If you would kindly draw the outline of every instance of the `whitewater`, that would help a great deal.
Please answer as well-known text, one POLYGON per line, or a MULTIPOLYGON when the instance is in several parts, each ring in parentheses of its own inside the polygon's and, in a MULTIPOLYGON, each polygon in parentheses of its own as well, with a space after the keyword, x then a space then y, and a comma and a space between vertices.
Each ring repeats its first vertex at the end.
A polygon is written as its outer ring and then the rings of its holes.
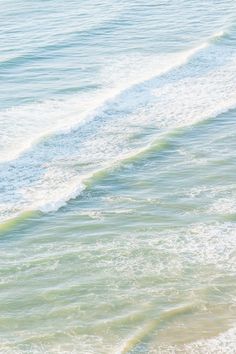
POLYGON ((0 5, 1 32, 0 37, 0 231, 1 238, 0 297, 0 353, 80 353, 84 354, 137 353, 157 354, 178 353, 235 353, 235 274, 235 217, 236 195, 235 175, 236 81, 236 10, 234 1, 143 1, 96 0, 65 3, 61 1, 35 2, 8 0, 0 5))
MULTIPOLYGON (((16 216, 22 211, 33 210, 49 211, 56 210, 84 190, 86 181, 101 169, 109 168, 121 160, 126 159, 126 155, 135 154, 149 146, 151 141, 156 140, 161 133, 211 118, 236 106, 235 93, 236 82, 233 71, 236 61, 236 54, 230 49, 223 58, 220 49, 212 41, 224 36, 224 32, 216 32, 204 43, 183 53, 160 58, 148 58, 149 63, 145 63, 146 58, 138 58, 138 68, 132 63, 133 71, 128 81, 130 86, 122 86, 122 79, 116 76, 109 85, 109 89, 96 93, 95 97, 75 97, 63 102, 48 102, 5 112, 1 121, 5 135, 4 125, 8 125, 8 141, 3 140, 1 178, 9 186, 4 186, 3 202, 7 209, 2 208, 2 220, 16 216), (135 135, 140 134, 148 126, 155 132, 137 141, 135 135), (149 69, 138 75, 141 63, 149 69), (117 132, 123 127, 127 130, 117 138, 117 132), (20 125, 21 135, 14 123, 10 124, 11 120, 20 125), (84 166, 89 163, 89 168, 78 169, 79 164, 84 166), (190 80, 192 75, 198 75, 194 82, 190 80), (159 70, 154 75, 155 65, 159 70), (202 71, 208 71, 202 78, 202 71), (118 82, 120 87, 112 87, 118 82), (70 167, 64 171, 65 164, 70 167), (62 161, 59 167, 58 159, 62 161), (128 117, 128 122, 123 122, 128 117)), ((124 69, 121 63, 119 69, 123 73, 124 69)), ((112 69, 117 73, 116 67, 112 69)))

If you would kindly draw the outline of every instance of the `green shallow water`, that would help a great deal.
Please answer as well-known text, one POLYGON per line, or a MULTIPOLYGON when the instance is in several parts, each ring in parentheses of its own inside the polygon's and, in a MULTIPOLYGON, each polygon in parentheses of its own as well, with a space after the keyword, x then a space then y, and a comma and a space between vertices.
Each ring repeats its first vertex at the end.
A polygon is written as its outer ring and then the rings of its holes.
POLYGON ((1 352, 96 353, 205 353, 206 347, 209 353, 228 353, 233 340, 208 344, 209 338, 214 337, 234 326, 235 322, 235 199, 235 157, 233 153, 235 146, 235 110, 209 120, 167 135, 161 149, 157 140, 145 153, 128 160, 109 171, 90 180, 88 187, 80 197, 55 213, 28 216, 1 229, 1 289, 0 296, 1 328, 1 352))

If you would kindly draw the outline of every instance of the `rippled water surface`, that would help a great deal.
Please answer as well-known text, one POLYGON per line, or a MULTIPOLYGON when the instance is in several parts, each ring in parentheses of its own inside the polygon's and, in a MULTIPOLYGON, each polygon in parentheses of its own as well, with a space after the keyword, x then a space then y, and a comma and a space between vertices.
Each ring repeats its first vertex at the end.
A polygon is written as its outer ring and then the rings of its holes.
POLYGON ((155 1, 133 0, 45 1, 7 0, 0 3, 0 265, 0 353, 11 353, 148 354, 193 353, 236 354, 236 183, 236 4, 234 0, 155 1))

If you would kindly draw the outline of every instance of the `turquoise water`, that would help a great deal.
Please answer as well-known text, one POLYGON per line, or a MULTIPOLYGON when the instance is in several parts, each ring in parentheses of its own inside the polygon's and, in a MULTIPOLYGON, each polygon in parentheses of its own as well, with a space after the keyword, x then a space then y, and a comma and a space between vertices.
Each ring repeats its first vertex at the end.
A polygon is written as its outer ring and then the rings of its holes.
POLYGON ((82 1, 25 1, 7 0, 0 3, 0 78, 0 254, 0 353, 64 353, 97 354, 236 353, 236 211, 236 155, 236 1, 193 0, 151 1, 138 0, 130 1, 100 0, 82 1))

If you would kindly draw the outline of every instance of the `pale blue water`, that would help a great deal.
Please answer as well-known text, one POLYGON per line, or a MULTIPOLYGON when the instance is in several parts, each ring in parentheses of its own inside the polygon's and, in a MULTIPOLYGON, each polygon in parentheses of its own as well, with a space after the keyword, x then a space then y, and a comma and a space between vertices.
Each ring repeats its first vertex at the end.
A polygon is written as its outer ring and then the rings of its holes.
POLYGON ((0 353, 151 353, 236 353, 235 281, 236 229, 235 221, 236 191, 235 177, 236 107, 236 1, 182 1, 125 1, 103 0, 79 1, 21 1, 7 0, 0 3, 0 232, 0 353))

